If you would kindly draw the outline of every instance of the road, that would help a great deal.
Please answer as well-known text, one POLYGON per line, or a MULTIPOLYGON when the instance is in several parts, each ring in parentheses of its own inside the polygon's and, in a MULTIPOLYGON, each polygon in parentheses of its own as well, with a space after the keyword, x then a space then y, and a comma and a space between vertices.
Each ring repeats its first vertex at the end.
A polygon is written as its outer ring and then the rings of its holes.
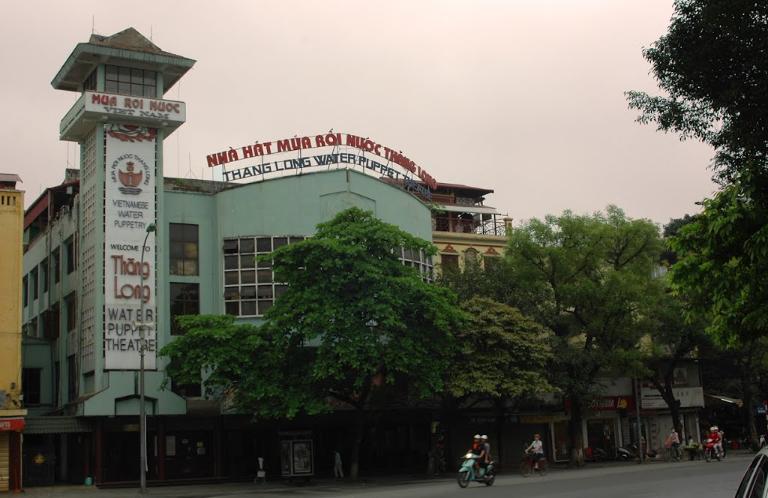
MULTIPOLYGON (((309 497, 372 498, 448 498, 461 497, 494 498, 498 497, 553 498, 732 498, 753 455, 731 455, 726 461, 708 463, 701 461, 673 463, 590 465, 581 470, 551 470, 547 476, 524 478, 518 475, 500 475, 492 487, 472 483, 468 489, 460 489, 454 479, 417 480, 401 483, 391 478, 384 478, 367 482, 334 481, 322 479, 304 487, 296 487, 275 482, 264 485, 249 483, 228 483, 149 488, 149 498, 289 498, 309 497)), ((136 489, 100 489, 82 486, 60 486, 47 488, 28 488, 25 495, 29 498, 131 498, 139 496, 136 489)))
POLYGON ((617 466, 605 468, 591 468, 575 471, 553 471, 544 477, 499 476, 492 487, 474 484, 467 489, 460 489, 455 482, 441 481, 393 486, 379 486, 368 489, 346 489, 342 486, 290 489, 274 493, 252 493, 219 495, 223 498, 318 496, 335 496, 349 498, 380 498, 389 497, 408 498, 445 498, 474 496, 483 498, 504 497, 590 498, 732 498, 751 457, 739 456, 720 462, 707 463, 699 461, 670 464, 654 464, 630 466, 617 466))

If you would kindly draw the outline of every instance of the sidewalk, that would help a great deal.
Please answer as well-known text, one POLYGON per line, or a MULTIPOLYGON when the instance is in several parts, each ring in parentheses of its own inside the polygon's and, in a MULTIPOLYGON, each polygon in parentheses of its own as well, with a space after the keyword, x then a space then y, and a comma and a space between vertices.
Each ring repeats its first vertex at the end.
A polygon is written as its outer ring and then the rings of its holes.
MULTIPOLYGON (((150 487, 148 496, 160 498, 205 498, 231 495, 281 493, 289 495, 298 490, 304 489, 321 492, 331 497, 334 490, 371 489, 421 484, 454 482, 455 474, 447 474, 439 477, 430 477, 415 475, 407 475, 364 477, 357 481, 346 480, 336 480, 329 478, 315 478, 306 484, 292 484, 280 481, 257 484, 250 482, 233 482, 210 484, 150 487)), ((551 467, 545 479, 558 480, 576 477, 587 478, 604 475, 641 472, 654 468, 675 467, 684 468, 692 466, 709 464, 700 460, 693 461, 667 462, 660 460, 641 465, 636 462, 609 462, 591 463, 579 469, 557 466, 551 467)), ((137 488, 101 489, 91 486, 73 486, 32 487, 25 490, 25 495, 31 498, 75 497, 92 498, 133 498, 139 496, 137 488)), ((522 483, 539 481, 537 477, 524 478, 512 470, 499 475, 499 479, 518 481, 522 483)), ((748 461, 755 454, 750 452, 734 451, 729 454, 728 460, 743 460, 745 469, 748 461)))

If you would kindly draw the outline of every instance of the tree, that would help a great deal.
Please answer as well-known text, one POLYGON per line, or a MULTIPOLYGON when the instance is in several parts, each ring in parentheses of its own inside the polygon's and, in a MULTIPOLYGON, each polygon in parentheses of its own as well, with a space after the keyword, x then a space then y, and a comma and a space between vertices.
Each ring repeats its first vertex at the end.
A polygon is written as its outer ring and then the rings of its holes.
POLYGON ((715 164, 719 179, 725 183, 746 182, 765 194, 768 183, 766 160, 768 153, 768 47, 768 3, 752 0, 674 0, 674 13, 667 33, 642 52, 650 64, 659 86, 666 96, 651 96, 644 92, 627 92, 630 107, 642 111, 638 121, 644 123, 655 122, 660 130, 678 132, 682 138, 696 138, 713 146, 716 151, 715 164))
POLYGON ((704 201, 704 211, 695 217, 695 221, 683 227, 672 241, 673 248, 678 256, 678 261, 672 268, 672 281, 678 291, 685 294, 691 301, 694 313, 707 315, 710 319, 707 330, 721 347, 737 353, 739 375, 743 381, 742 393, 748 414, 748 425, 752 438, 757 438, 751 406, 754 394, 752 383, 754 369, 764 362, 765 339, 768 334, 768 283, 764 276, 768 270, 768 208, 745 193, 737 183, 725 187, 711 199, 704 201))
POLYGON ((704 330, 706 321, 701 316, 690 312, 680 297, 673 295, 669 288, 665 292, 653 293, 653 298, 645 313, 650 323, 647 327, 648 334, 640 340, 644 363, 647 369, 643 376, 659 393, 669 408, 674 428, 679 434, 683 434, 680 413, 680 405, 674 394, 674 372, 686 358, 690 358, 703 345, 708 344, 704 330))
POLYGON ((544 221, 535 219, 511 232, 507 257, 510 269, 521 287, 528 289, 528 296, 536 297, 523 308, 531 310, 532 317, 552 330, 556 337, 555 360, 552 370, 553 378, 570 402, 570 433, 572 441, 572 463, 583 464, 582 433, 583 408, 595 392, 597 377, 618 367, 635 371, 640 368, 636 345, 642 330, 640 316, 653 283, 661 247, 658 228, 648 220, 630 220, 620 209, 610 206, 605 214, 599 213, 589 216, 579 216, 567 211, 561 216, 547 216, 544 221))
POLYGON ((454 294, 447 289, 428 283, 415 269, 403 265, 399 258, 402 248, 431 254, 435 251, 432 245, 374 217, 372 213, 352 208, 319 225, 315 235, 301 242, 281 247, 272 253, 276 281, 287 282, 287 290, 267 313, 263 327, 237 323, 228 318, 218 317, 189 318, 182 321, 188 332, 164 349, 164 353, 184 366, 169 373, 173 376, 198 375, 201 368, 212 372, 205 385, 228 394, 238 407, 262 417, 292 417, 300 413, 313 414, 331 410, 341 402, 355 413, 350 475, 356 479, 359 468, 359 453, 368 411, 378 406, 386 391, 395 389, 404 396, 419 398, 432 396, 440 390, 452 343, 451 332, 461 325, 463 318, 454 294))
MULTIPOLYGON (((503 423, 507 402, 522 398, 532 398, 555 390, 547 378, 547 369, 552 359, 551 345, 552 333, 514 308, 483 297, 474 297, 461 304, 468 317, 464 326, 455 332, 456 344, 451 363, 454 367, 447 370, 444 395, 451 406, 460 407, 466 400, 491 401, 496 408, 497 422, 496 440, 502 441, 503 423)), ((498 444, 498 460, 502 462, 502 444, 498 444)))

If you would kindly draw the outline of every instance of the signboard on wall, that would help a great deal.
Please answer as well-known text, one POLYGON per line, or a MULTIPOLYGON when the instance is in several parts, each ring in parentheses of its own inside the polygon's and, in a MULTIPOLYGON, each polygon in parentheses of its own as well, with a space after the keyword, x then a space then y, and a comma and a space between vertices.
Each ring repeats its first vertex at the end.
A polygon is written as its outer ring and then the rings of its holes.
POLYGON ((106 124, 105 129, 105 216, 104 273, 105 277, 104 336, 105 370, 138 370, 140 366, 140 326, 144 324, 146 337, 145 368, 149 370, 155 369, 157 344, 155 326, 155 237, 150 235, 144 248, 143 244, 148 225, 155 222, 156 211, 155 196, 155 163, 156 129, 118 124, 106 124))
MULTIPOLYGON (((684 388, 673 388, 673 392, 675 399, 679 401, 681 408, 696 407, 704 407, 703 387, 686 387, 684 388)), ((641 390, 641 409, 669 409, 666 403, 659 392, 655 388, 643 386, 641 390)))

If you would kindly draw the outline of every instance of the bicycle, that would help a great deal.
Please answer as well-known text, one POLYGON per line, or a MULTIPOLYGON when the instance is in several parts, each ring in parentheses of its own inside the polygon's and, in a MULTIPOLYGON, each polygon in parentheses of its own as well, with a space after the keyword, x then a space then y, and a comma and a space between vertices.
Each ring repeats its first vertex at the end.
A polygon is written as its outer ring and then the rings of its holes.
POLYGON ((547 472, 547 459, 541 456, 536 462, 532 454, 528 452, 524 452, 520 466, 520 472, 523 477, 529 477, 533 473, 538 471, 540 476, 545 476, 547 472))

